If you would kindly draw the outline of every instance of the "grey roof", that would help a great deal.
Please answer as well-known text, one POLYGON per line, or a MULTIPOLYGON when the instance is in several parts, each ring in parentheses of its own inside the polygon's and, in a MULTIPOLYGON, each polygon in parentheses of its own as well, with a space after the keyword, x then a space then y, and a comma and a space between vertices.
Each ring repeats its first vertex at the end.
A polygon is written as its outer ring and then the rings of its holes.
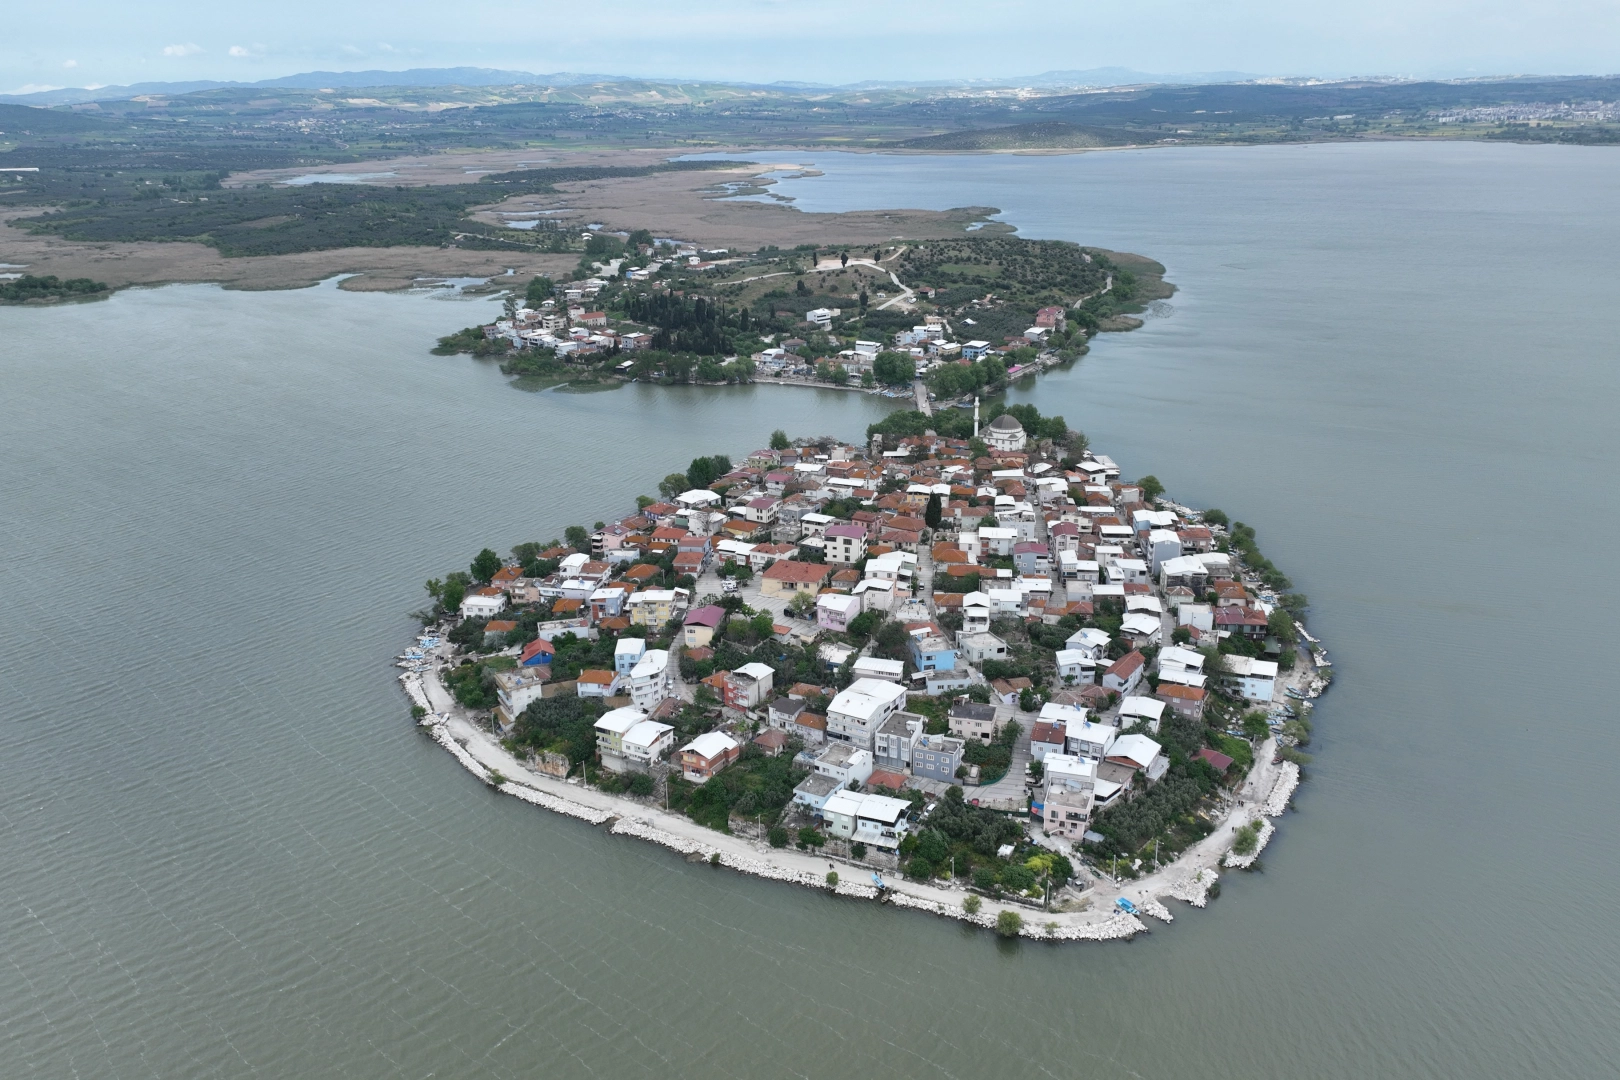
POLYGON ((999 431, 1023 431, 1022 426, 1016 418, 1009 413, 1002 413, 990 422, 989 428, 999 431))
POLYGON ((841 786, 840 782, 834 778, 825 774, 815 773, 809 776, 796 787, 794 791, 815 797, 825 796, 830 794, 841 786))
POLYGON ((995 709, 992 705, 971 702, 955 703, 950 710, 950 716, 968 719, 986 721, 993 721, 995 717, 995 709))

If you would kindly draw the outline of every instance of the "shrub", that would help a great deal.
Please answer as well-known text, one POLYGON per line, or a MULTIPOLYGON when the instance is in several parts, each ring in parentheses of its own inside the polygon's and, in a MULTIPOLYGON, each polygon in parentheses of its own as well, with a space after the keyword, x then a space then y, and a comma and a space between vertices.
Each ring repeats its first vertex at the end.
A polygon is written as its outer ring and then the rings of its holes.
POLYGON ((824 845, 825 837, 815 827, 803 827, 798 832, 798 844, 802 847, 818 848, 824 845))
POLYGON ((772 848, 785 848, 789 842, 790 836, 789 832, 785 827, 778 825, 770 828, 768 832, 768 842, 772 848))
POLYGON ((1246 856, 1252 854, 1257 848, 1259 833, 1259 826, 1257 822, 1251 822, 1242 826, 1236 831, 1232 851, 1239 856, 1246 856))
POLYGON ((963 900, 963 909, 965 913, 971 916, 977 915, 982 907, 982 902, 979 897, 970 895, 963 900))
POLYGON ((851 845, 850 852, 853 858, 858 859, 865 859, 867 852, 867 848, 865 844, 861 842, 856 842, 851 845))
POLYGON ((710 865, 717 867, 721 864, 721 855, 719 852, 715 852, 710 855, 709 860, 710 865))
POLYGON ((501 772, 492 770, 490 776, 491 782, 496 786, 501 786, 505 784, 507 779, 501 772))
POLYGON ((655 782, 651 776, 638 773, 631 777, 628 784, 628 790, 633 795, 643 797, 650 796, 655 788, 655 782))
POLYGON ((974 868, 972 879, 974 886, 986 891, 992 891, 997 885, 997 880, 994 871, 987 867, 974 868))
POLYGON ((917 856, 909 860, 905 867, 905 875, 915 880, 927 880, 932 877, 934 868, 927 859, 917 856))
POLYGON ((1018 912, 1010 910, 1004 910, 997 916, 995 930, 998 935, 1005 938, 1013 938, 1018 936, 1022 930, 1023 922, 1022 916, 1018 912))
POLYGON ((839 876, 837 872, 830 872, 826 876, 826 881, 829 888, 836 888, 839 882, 839 876))

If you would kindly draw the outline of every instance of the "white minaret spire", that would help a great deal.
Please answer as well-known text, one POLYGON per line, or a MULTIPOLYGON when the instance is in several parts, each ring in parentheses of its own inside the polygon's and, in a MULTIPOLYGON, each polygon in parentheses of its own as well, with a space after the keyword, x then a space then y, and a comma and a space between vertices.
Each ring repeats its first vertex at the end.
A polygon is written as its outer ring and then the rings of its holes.
POLYGON ((980 419, 979 404, 979 397, 975 394, 974 405, 973 428, 973 438, 977 439, 979 436, 979 423, 980 419))

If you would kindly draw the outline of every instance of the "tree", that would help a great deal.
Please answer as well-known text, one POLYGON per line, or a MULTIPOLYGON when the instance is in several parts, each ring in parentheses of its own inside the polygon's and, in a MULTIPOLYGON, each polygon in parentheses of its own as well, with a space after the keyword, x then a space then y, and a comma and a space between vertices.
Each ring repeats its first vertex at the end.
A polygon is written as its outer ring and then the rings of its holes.
POLYGON ((442 584, 439 599, 442 606, 450 613, 458 610, 472 583, 470 575, 458 571, 447 574, 442 584))
POLYGON ((577 525, 571 525, 564 529, 564 538, 567 545, 577 551, 585 551, 589 545, 589 535, 583 526, 577 525))
POLYGON ((779 825, 770 827, 767 835, 770 846, 774 848, 785 848, 789 842, 790 836, 788 829, 779 825))
POLYGON ((1202 520, 1207 524, 1224 527, 1229 524, 1229 518, 1224 512, 1216 508, 1210 508, 1202 512, 1202 520))
POLYGON ((1006 938, 1018 937, 1022 930, 1023 922, 1021 915, 1017 911, 1005 910, 998 915, 995 926, 996 935, 1006 938))
POLYGON ((847 251, 841 253, 840 256, 841 267, 847 268, 849 257, 847 251))
POLYGON ((1255 710, 1244 715, 1242 719, 1242 728, 1246 736, 1253 741, 1258 742, 1264 740, 1269 734, 1269 725, 1267 716, 1263 711, 1255 710))
POLYGON ((915 361, 909 354, 890 351, 878 353, 873 363, 873 374, 878 381, 888 385, 907 385, 916 377, 915 361))
POLYGON ((1136 484, 1141 489, 1144 499, 1150 502, 1163 494, 1165 489, 1160 481, 1154 476, 1150 474, 1139 479, 1136 484))
POLYGON ((851 845, 850 852, 852 857, 858 860, 866 858, 867 850, 865 843, 857 841, 851 845))
POLYGON ((1177 645, 1181 645, 1190 642, 1191 638, 1191 632, 1189 628, 1185 626, 1178 626, 1172 633, 1172 642, 1177 645))
POLYGON ((790 449, 792 444, 789 438, 782 429, 778 429, 772 432, 769 443, 770 449, 778 451, 790 449))
POLYGON ((962 907, 965 913, 970 916, 976 916, 982 908, 982 900, 977 895, 970 895, 964 899, 962 907))
POLYGON ((798 591, 790 600, 787 606, 789 611, 797 615, 805 615, 816 607, 816 598, 808 592, 798 591))
POLYGON ((502 563, 500 556, 491 549, 486 548, 481 550, 471 563, 470 570, 473 579, 481 584, 488 584, 495 574, 501 569, 502 563))
POLYGON ((859 294, 859 308, 863 316, 867 310, 869 299, 867 290, 863 288, 859 294))
POLYGON ((662 496, 667 499, 675 497, 688 489, 686 474, 671 473, 659 482, 658 488, 662 496))
POLYGON ((930 530, 938 529, 942 518, 942 503, 940 495, 936 492, 931 494, 925 507, 924 518, 925 523, 930 530))
POLYGON ((692 489, 707 489, 722 476, 731 471, 732 464, 728 456, 722 455, 695 458, 690 464, 685 477, 688 487, 692 489))
POLYGON ((519 302, 515 295, 508 294, 503 301, 503 312, 505 319, 509 321, 515 318, 519 302))
POLYGON ((535 276, 528 284, 525 295, 527 302, 531 305, 536 306, 553 296, 554 283, 549 278, 542 276, 535 276))

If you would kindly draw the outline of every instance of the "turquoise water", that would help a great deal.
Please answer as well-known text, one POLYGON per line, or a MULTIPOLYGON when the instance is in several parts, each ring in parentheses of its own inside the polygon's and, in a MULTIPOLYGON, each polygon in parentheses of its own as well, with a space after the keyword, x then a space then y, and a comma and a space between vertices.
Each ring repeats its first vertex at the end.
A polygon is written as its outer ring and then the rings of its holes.
POLYGON ((785 387, 521 394, 485 362, 428 356, 423 346, 489 302, 337 292, 232 293, 198 285, 123 293, 105 304, 0 311, 0 597, 0 681, 10 700, 0 775, 0 1023, 6 1076, 701 1076, 1472 1077, 1611 1076, 1617 999, 1608 764, 1619 748, 1603 690, 1610 648, 1600 626, 1617 595, 1593 539, 1616 529, 1616 155, 1607 149, 1375 145, 1158 151, 1051 158, 814 156, 825 176, 782 180, 801 207, 997 205, 1027 235, 1067 237, 1158 257, 1181 290, 1140 332, 1104 337, 1080 364, 1016 392, 1084 429, 1131 474, 1156 473, 1176 496, 1239 516, 1310 597, 1341 679, 1320 710, 1312 773, 1256 875, 1229 875, 1217 903, 1133 943, 1092 947, 1006 945, 956 925, 729 875, 490 794, 411 728, 388 661, 406 640, 422 581, 497 547, 609 516, 697 452, 747 452, 776 427, 856 437, 884 406, 866 397, 785 387))

